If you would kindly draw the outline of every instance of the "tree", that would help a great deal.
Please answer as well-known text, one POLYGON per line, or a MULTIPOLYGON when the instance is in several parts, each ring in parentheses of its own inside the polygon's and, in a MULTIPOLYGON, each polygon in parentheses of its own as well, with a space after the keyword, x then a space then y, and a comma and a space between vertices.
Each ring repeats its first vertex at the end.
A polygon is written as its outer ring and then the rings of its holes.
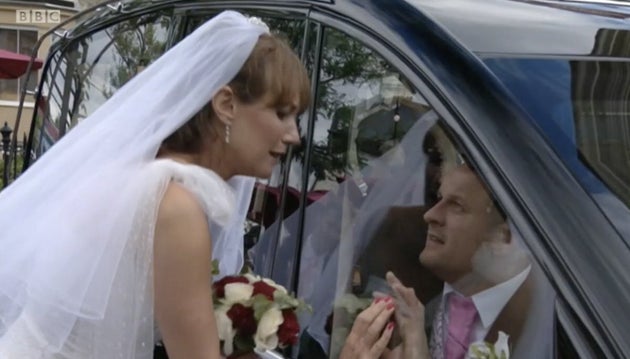
POLYGON ((116 62, 119 64, 110 71, 110 82, 111 88, 103 88, 105 98, 111 97, 116 90, 121 87, 134 76, 164 53, 165 49, 165 37, 157 35, 160 29, 168 28, 169 18, 165 17, 156 18, 156 14, 152 14, 145 16, 136 18, 112 27, 111 32, 108 30, 114 47, 117 54, 116 62))

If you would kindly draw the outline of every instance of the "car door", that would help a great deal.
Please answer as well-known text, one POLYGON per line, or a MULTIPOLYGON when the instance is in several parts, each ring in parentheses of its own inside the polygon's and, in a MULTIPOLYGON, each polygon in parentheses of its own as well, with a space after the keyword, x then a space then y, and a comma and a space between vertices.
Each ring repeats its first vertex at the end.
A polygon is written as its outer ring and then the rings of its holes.
MULTIPOLYGON (((567 256, 571 257, 576 250, 562 247, 578 236, 586 242, 596 238, 593 228, 606 232, 621 257, 628 257, 622 240, 592 201, 565 171, 536 128, 530 125, 527 116, 475 57, 466 51, 426 17, 412 18, 413 9, 391 6, 386 14, 375 2, 365 6, 340 6, 310 13, 314 22, 321 24, 317 90, 311 136, 312 155, 321 150, 324 164, 311 163, 309 183, 327 180, 325 193, 313 203, 305 203, 302 224, 296 219, 300 241, 286 239, 285 243, 297 243, 300 259, 299 266, 291 269, 298 278, 297 295, 311 295, 315 313, 302 322, 307 328, 300 356, 308 357, 318 349, 323 356, 337 353, 351 325, 348 319, 364 300, 372 272, 365 272, 363 256, 372 254, 368 264, 383 261, 385 257, 404 258, 389 253, 393 248, 370 249, 373 238, 386 238, 394 223, 408 224, 421 217, 416 207, 430 204, 434 195, 424 184, 422 204, 408 191, 405 203, 393 193, 391 198, 373 202, 370 196, 410 189, 385 175, 394 173, 404 151, 391 150, 404 142, 404 134, 414 131, 413 124, 397 139, 396 130, 376 129, 373 133, 389 132, 388 145, 359 138, 360 124, 366 119, 365 107, 372 109, 379 106, 392 112, 391 125, 401 122, 400 101, 390 100, 407 96, 418 100, 425 112, 431 112, 451 143, 475 168, 501 209, 508 215, 523 240, 519 243, 539 272, 539 294, 549 299, 548 304, 535 308, 536 315, 548 314, 548 320, 539 322, 538 332, 549 334, 545 342, 549 355, 591 357, 610 355, 611 347, 602 346, 597 338, 605 332, 600 321, 595 329, 590 326, 598 308, 587 304, 599 300, 588 283, 575 283, 575 273, 600 265, 597 261, 567 264, 567 256), (363 61, 359 72, 366 74, 376 68, 375 77, 351 74, 352 56, 334 54, 337 49, 359 52, 363 61), (380 104, 374 92, 387 92, 387 73, 395 78, 393 87, 402 87, 401 93, 380 104), (335 83, 334 70, 326 69, 327 61, 349 73, 348 77, 335 83), (555 340, 554 312, 560 319, 559 341, 555 340), (578 208, 567 209, 561 204, 571 197, 578 208), (362 163, 362 151, 371 151, 375 156, 362 163), (587 219, 594 225, 585 231, 580 222, 587 219), (368 173, 382 173, 378 178, 367 177, 368 173), (410 211, 406 218, 397 206, 410 211), (318 121, 325 129, 317 133, 318 121), (343 314, 333 316, 339 306, 343 314), (413 30, 423 34, 413 38, 413 30), (327 102, 326 96, 338 97, 327 102), (371 58, 377 58, 373 69, 371 58), (557 297, 557 312, 553 305, 557 297), (379 80, 378 86, 369 82, 379 80)), ((600 270, 603 282, 595 285, 601 290, 608 285, 618 294, 627 290, 625 280, 617 281, 621 273, 600 270)), ((432 145, 415 152, 431 158, 432 145)), ((530 346, 544 340, 531 338, 530 346)), ((286 257, 294 248, 278 255, 286 257)), ((421 177, 428 178, 428 170, 421 177)))

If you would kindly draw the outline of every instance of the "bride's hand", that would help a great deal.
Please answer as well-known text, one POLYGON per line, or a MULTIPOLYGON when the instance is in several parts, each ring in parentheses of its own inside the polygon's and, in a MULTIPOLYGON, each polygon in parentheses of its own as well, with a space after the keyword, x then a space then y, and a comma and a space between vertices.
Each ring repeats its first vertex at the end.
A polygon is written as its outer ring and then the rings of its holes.
POLYGON ((424 328, 425 326, 424 307, 421 302, 417 299, 413 288, 405 287, 400 281, 392 272, 388 272, 386 278, 394 293, 396 307, 395 316, 402 340, 402 345, 389 353, 388 357, 397 357, 407 359, 430 359, 427 340, 424 328))
POLYGON ((386 298, 378 298, 367 308, 358 315, 342 349, 340 354, 339 359, 375 359, 380 357, 385 349, 391 337, 394 326, 389 320, 394 310, 393 298, 388 297, 386 298))

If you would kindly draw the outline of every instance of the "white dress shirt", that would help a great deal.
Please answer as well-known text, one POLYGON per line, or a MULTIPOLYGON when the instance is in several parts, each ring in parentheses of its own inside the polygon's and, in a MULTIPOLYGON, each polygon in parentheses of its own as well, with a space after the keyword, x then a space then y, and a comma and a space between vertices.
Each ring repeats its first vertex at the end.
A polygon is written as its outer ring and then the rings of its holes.
MULTIPOLYGON (((483 340, 486 336, 492 325, 502 310, 517 290, 523 283, 529 274, 531 268, 530 264, 525 270, 508 280, 471 296, 479 315, 475 322, 471 342, 483 340)), ((448 328, 448 302, 446 302, 447 295, 452 292, 459 293, 450 285, 445 282, 442 298, 442 305, 444 305, 444 328, 448 328)))

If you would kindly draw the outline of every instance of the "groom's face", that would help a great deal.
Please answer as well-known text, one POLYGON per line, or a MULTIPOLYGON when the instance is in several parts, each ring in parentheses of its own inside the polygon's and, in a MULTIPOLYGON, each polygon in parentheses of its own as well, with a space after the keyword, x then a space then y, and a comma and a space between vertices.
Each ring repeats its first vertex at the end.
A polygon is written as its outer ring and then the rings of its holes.
POLYGON ((461 165, 444 173, 439 191, 440 197, 438 201, 430 210, 425 213, 424 218, 428 225, 426 244, 420 255, 420 261, 440 278, 449 283, 454 283, 472 270, 471 259, 483 241, 489 240, 500 224, 501 220, 492 206, 492 202, 484 186, 476 174, 465 165, 461 165))

